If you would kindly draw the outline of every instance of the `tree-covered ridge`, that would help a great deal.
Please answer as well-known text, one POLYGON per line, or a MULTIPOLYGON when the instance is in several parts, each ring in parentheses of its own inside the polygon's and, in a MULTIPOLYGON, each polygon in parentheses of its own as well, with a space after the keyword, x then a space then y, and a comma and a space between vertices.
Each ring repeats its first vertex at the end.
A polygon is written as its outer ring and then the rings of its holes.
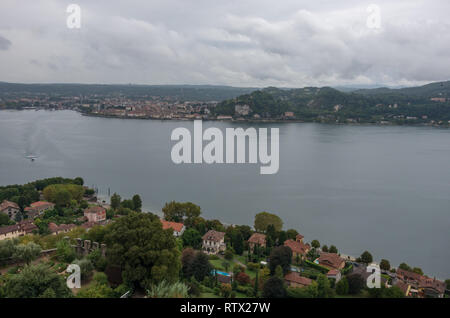
POLYGON ((330 87, 308 87, 296 89, 282 89, 271 87, 260 90, 221 102, 213 111, 215 115, 225 115, 237 117, 274 119, 293 118, 306 121, 355 122, 369 122, 374 123, 384 121, 399 123, 407 122, 416 123, 435 121, 447 124, 450 119, 450 82, 441 82, 418 87, 398 89, 389 89, 385 88, 365 90, 359 90, 348 93, 340 91, 330 87), (247 105, 250 109, 248 114, 239 114, 236 110, 236 105, 241 106, 247 105), (286 112, 293 112, 294 116, 286 116, 286 112))
POLYGON ((130 84, 126 85, 120 84, 109 85, 103 84, 28 84, 0 82, 0 97, 11 96, 18 96, 21 98, 26 96, 47 95, 54 97, 63 96, 80 96, 93 95, 106 97, 119 96, 130 98, 139 98, 153 96, 158 96, 162 98, 171 98, 179 100, 214 101, 219 101, 237 96, 255 90, 254 88, 210 85, 140 85, 130 84))

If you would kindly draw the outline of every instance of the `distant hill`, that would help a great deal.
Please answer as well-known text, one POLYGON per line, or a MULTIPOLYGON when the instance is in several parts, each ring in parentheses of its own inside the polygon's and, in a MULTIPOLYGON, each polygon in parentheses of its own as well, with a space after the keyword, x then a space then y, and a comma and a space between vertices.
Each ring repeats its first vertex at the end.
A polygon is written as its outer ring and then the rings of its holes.
POLYGON ((336 122, 347 121, 365 122, 394 121, 414 120, 417 116, 417 122, 433 119, 447 122, 450 118, 450 81, 429 84, 425 86, 394 89, 387 88, 361 89, 350 92, 345 92, 329 87, 308 87, 296 89, 281 89, 270 87, 224 101, 218 104, 214 111, 215 115, 243 116, 235 112, 235 105, 248 105, 251 110, 249 114, 242 117, 251 117, 257 115, 263 118, 286 118, 286 112, 293 112, 296 119, 305 120, 314 120, 336 122), (432 101, 431 98, 443 98, 445 101, 432 101))
POLYGON ((254 91, 256 88, 246 88, 226 86, 200 85, 136 85, 132 84, 126 85, 77 84, 24 84, 0 82, 0 95, 11 94, 21 95, 34 94, 42 94, 71 96, 90 95, 95 94, 101 96, 110 96, 139 97, 152 96, 169 97, 181 100, 220 101, 231 98, 254 91))
POLYGON ((421 97, 425 98, 438 97, 440 96, 445 97, 450 97, 450 81, 446 81, 444 82, 437 82, 428 84, 423 86, 394 89, 384 87, 380 88, 370 89, 363 89, 355 90, 354 92, 359 94, 368 95, 400 95, 421 97))

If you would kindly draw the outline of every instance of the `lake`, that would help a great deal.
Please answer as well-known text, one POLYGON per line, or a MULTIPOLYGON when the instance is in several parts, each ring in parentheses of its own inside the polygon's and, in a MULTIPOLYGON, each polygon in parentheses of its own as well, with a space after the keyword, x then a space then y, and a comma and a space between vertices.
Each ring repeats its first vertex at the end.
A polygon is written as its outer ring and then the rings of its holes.
POLYGON ((428 274, 443 279, 450 278, 450 130, 426 127, 328 125, 309 123, 247 123, 203 122, 204 129, 211 126, 218 127, 223 131, 227 127, 278 127, 280 132, 280 171, 273 175, 260 175, 259 164, 174 165, 169 152, 174 144, 170 139, 171 131, 179 126, 193 129, 193 122, 120 119, 86 117, 72 111, 32 111, 0 111, 0 185, 27 183, 33 180, 52 176, 83 177, 86 185, 98 187, 100 195, 107 195, 108 188, 126 198, 140 193, 145 209, 158 213, 166 201, 191 201, 201 206, 205 218, 216 218, 228 224, 253 224, 254 214, 263 211, 276 212, 283 220, 285 229, 294 228, 304 235, 307 242, 317 238, 322 244, 335 244, 342 254, 358 256, 365 250, 369 250, 377 261, 386 257, 395 267, 401 262, 420 267, 428 274), (30 154, 38 156, 34 163, 24 157, 30 154))

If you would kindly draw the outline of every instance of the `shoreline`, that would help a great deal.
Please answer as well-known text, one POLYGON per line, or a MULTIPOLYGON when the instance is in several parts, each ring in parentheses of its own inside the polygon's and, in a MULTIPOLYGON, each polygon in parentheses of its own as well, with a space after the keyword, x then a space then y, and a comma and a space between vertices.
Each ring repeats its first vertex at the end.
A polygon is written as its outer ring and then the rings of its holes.
POLYGON ((116 116, 101 114, 89 114, 74 110, 82 115, 82 116, 115 119, 146 120, 169 121, 192 122, 190 121, 201 120, 205 122, 211 121, 212 122, 218 121, 219 122, 244 123, 280 123, 284 124, 295 123, 312 123, 321 124, 349 126, 368 126, 391 127, 398 127, 402 126, 413 127, 424 127, 443 128, 447 129, 450 128, 450 124, 446 125, 430 124, 422 123, 414 124, 412 123, 398 124, 390 122, 386 124, 363 122, 358 123, 352 122, 347 123, 337 122, 308 121, 297 119, 290 120, 276 119, 245 119, 241 120, 237 119, 225 119, 203 118, 199 119, 185 118, 163 118, 141 117, 116 116))
POLYGON ((384 123, 360 122, 343 122, 321 121, 307 121, 299 119, 288 119, 290 120, 282 119, 235 119, 199 118, 165 118, 143 117, 116 116, 114 115, 98 114, 86 113, 76 109, 54 109, 35 108, 31 109, 0 109, 0 111, 32 111, 30 110, 38 111, 42 110, 47 111, 56 111, 67 110, 76 112, 83 116, 90 117, 131 120, 145 120, 168 121, 174 121, 185 122, 198 120, 215 122, 216 121, 220 122, 241 123, 280 123, 284 124, 295 123, 310 123, 346 126, 367 126, 390 127, 398 127, 402 126, 411 127, 427 127, 449 129, 450 127, 450 123, 441 125, 437 124, 423 123, 404 123, 400 124, 392 122, 384 123))

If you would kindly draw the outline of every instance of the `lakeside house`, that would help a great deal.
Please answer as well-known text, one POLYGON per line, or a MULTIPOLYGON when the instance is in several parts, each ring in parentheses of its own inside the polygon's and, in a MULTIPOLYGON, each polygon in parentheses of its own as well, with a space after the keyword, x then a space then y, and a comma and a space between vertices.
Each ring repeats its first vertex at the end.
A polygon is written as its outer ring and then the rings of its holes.
POLYGON ((14 224, 16 225, 12 225, 0 227, 0 240, 11 239, 19 237, 25 235, 25 231, 21 228, 19 224, 14 224))
POLYGON ((202 250, 207 254, 217 254, 221 252, 225 251, 226 246, 224 240, 225 234, 224 232, 220 232, 213 230, 209 230, 202 238, 203 241, 202 246, 202 250))
POLYGON ((44 201, 36 201, 38 202, 31 203, 29 207, 27 207, 24 209, 28 216, 34 218, 38 216, 43 214, 44 212, 49 210, 53 210, 55 206, 55 204, 50 202, 44 201))
POLYGON ((70 231, 77 226, 74 224, 62 224, 58 225, 54 223, 49 223, 48 227, 50 231, 53 235, 56 235, 62 233, 66 233, 70 231))
POLYGON ((264 248, 266 247, 266 235, 261 233, 253 233, 247 241, 251 252, 252 254, 254 251, 255 246, 261 247, 264 248))
POLYGON ((173 222, 160 219, 161 223, 162 223, 162 227, 164 230, 168 229, 172 229, 173 231, 173 235, 176 237, 180 237, 184 232, 185 231, 185 227, 183 223, 173 222))
POLYGON ((331 270, 334 269, 339 270, 345 267, 345 260, 335 253, 332 253, 322 252, 319 257, 318 260, 319 265, 323 266, 331 270))
POLYGON ((33 221, 28 219, 20 222, 16 224, 7 226, 0 227, 0 240, 11 239, 15 238, 29 234, 38 229, 36 225, 31 222, 33 221))
POLYGON ((397 275, 394 284, 399 287, 404 291, 406 296, 425 298, 431 297, 434 298, 443 298, 445 293, 446 287, 445 282, 440 281, 435 278, 430 278, 426 276, 413 272, 405 270, 399 268, 396 273, 397 275))
POLYGON ((304 277, 299 274, 295 272, 290 272, 284 276, 284 282, 285 280, 287 286, 297 288, 306 287, 312 284, 312 280, 306 277, 304 277))
POLYGON ((299 259, 304 259, 306 255, 309 251, 311 248, 309 244, 305 244, 303 241, 304 236, 300 234, 299 233, 296 237, 295 241, 291 239, 287 240, 284 242, 284 246, 285 246, 289 247, 292 251, 294 260, 299 259))
POLYGON ((7 201, 9 200, 4 200, 0 205, 0 213, 3 213, 7 215, 11 220, 15 220, 16 215, 20 212, 20 208, 15 202, 7 201))
POLYGON ((98 223, 106 220, 106 210, 104 207, 98 206, 92 206, 94 207, 89 207, 84 210, 84 217, 88 220, 86 221, 91 222, 98 223))

